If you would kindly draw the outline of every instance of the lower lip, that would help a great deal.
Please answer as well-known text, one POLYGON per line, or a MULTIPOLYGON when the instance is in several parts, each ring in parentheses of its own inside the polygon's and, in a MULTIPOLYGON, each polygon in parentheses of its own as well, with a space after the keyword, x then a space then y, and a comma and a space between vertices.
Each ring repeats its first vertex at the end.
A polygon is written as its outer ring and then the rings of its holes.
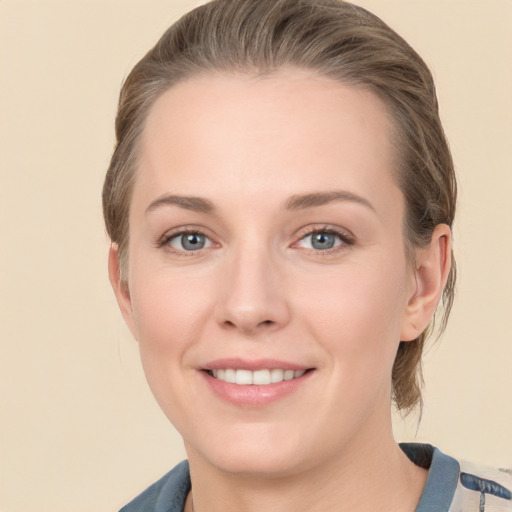
POLYGON ((283 398, 291 394, 308 381, 314 371, 310 370, 300 377, 271 384, 265 385, 241 385, 225 382, 210 375, 204 371, 200 371, 203 377, 214 393, 222 399, 237 406, 255 408, 266 406, 283 398))

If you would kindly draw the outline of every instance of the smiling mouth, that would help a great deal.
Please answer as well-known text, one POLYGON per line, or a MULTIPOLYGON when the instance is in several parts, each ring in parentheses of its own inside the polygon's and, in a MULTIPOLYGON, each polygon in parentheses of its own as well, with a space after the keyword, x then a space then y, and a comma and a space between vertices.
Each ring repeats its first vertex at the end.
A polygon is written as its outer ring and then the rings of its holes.
POLYGON ((224 369, 207 370, 207 373, 214 378, 229 383, 240 385, 250 385, 263 386, 293 380, 301 377, 310 370, 295 370, 273 369, 264 369, 253 371, 242 369, 234 369, 228 368, 224 369))

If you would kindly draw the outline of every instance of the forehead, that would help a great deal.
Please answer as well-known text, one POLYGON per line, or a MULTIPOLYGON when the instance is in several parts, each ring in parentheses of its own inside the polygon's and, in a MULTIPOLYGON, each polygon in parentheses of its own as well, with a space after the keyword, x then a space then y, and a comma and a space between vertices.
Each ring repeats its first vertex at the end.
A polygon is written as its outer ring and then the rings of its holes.
POLYGON ((197 195, 208 195, 221 183, 220 191, 238 194, 263 192, 269 197, 275 192, 301 193, 317 189, 341 188, 350 190, 364 185, 372 195, 380 195, 379 189, 393 181, 395 152, 392 140, 393 126, 382 101, 369 90, 346 85, 311 72, 286 68, 267 76, 253 76, 245 74, 205 74, 177 84, 160 96, 153 106, 147 120, 141 143, 139 174, 135 189, 147 196, 173 192, 197 195))

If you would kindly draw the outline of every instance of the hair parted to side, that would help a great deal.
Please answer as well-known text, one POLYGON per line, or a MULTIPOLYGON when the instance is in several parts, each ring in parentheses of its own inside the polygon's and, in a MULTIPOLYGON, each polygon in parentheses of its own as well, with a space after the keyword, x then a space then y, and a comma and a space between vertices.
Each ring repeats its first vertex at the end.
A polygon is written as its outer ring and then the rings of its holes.
MULTIPOLYGON (((383 100, 395 125, 394 139, 397 150, 397 179, 405 199, 405 231, 408 255, 416 247, 426 246, 430 241, 435 226, 442 223, 452 226, 456 202, 456 183, 451 155, 440 120, 434 83, 429 69, 416 52, 398 35, 377 17, 362 8, 340 0, 214 0, 189 12, 168 29, 157 43, 132 70, 122 86, 115 127, 117 141, 104 184, 103 205, 106 228, 112 242, 118 246, 122 279, 127 284, 128 221, 132 188, 137 171, 138 146, 148 113, 157 98, 174 84, 204 72, 239 72, 253 74, 268 74, 286 65, 307 69, 346 84, 368 88, 383 100)), ((421 393, 422 378, 421 359, 424 345, 433 328, 433 319, 430 326, 414 341, 400 343, 393 369, 393 399, 398 409, 405 413, 422 404, 421 393)), ((444 310, 438 333, 445 328, 453 300, 456 272, 454 259, 440 307, 444 310)))

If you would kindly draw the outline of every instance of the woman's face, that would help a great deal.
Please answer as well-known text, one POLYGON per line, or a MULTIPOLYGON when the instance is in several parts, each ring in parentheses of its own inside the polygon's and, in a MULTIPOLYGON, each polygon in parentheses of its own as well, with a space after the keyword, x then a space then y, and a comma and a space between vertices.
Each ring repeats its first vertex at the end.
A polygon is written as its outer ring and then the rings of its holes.
POLYGON ((408 328, 408 303, 415 290, 415 280, 406 261, 403 230, 404 201, 394 178, 394 148, 391 141, 392 126, 381 101, 371 93, 302 71, 289 69, 261 79, 244 75, 205 75, 173 86, 153 105, 142 139, 140 162, 131 205, 128 280, 130 293, 119 298, 127 321, 140 345, 142 361, 149 384, 162 409, 183 436, 189 457, 230 472, 286 474, 334 461, 389 433, 391 369, 400 339, 408 328))

